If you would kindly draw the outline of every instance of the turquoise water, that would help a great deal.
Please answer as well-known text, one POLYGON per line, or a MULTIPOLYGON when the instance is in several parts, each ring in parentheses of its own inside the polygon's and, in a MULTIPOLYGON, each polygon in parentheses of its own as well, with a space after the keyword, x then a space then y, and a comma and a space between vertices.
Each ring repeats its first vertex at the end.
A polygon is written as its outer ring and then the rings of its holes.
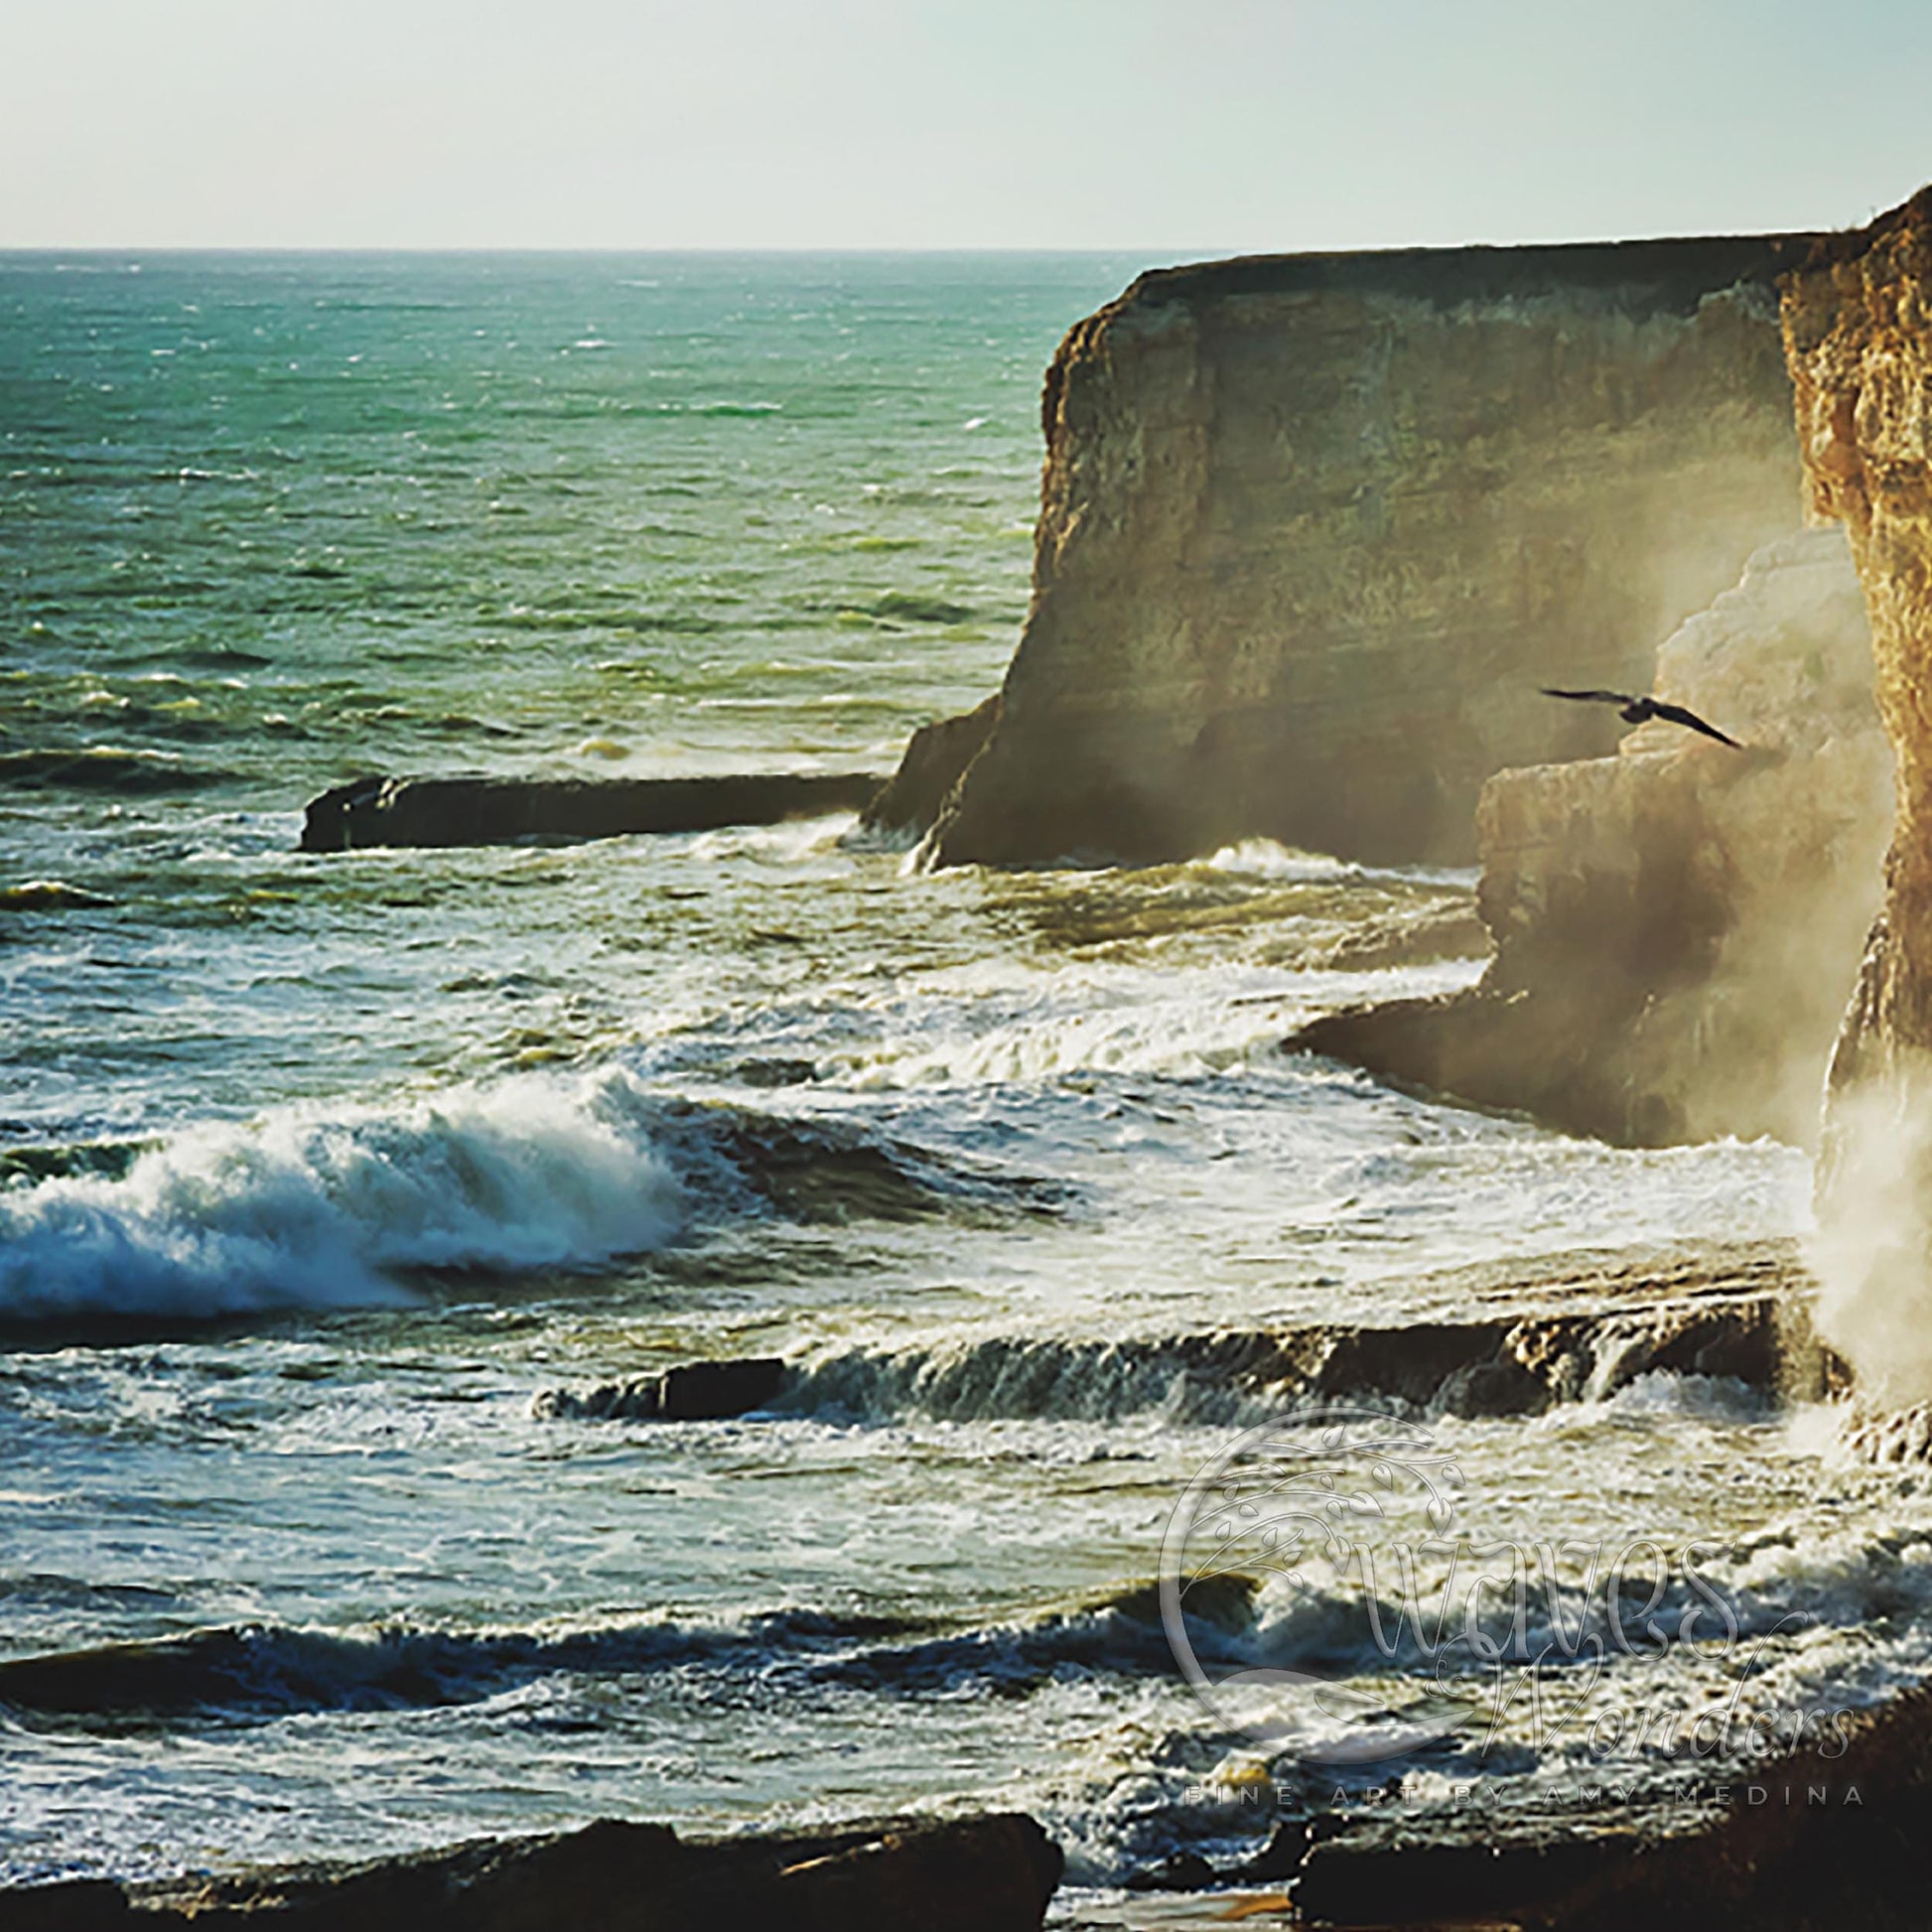
POLYGON ((643 768, 737 762, 750 750, 786 761, 891 759, 911 724, 982 695, 1002 669, 1028 592, 1039 375, 1061 329, 1134 266, 1121 260, 718 258, 209 258, 128 264, 12 257, 0 285, 10 672, 10 732, 20 750, 106 744, 180 766, 183 787, 222 773, 284 800, 333 775, 395 764, 571 765, 589 738, 626 738, 643 768))
MULTIPOLYGON (((15 256, 0 266, 0 728, 11 883, 51 877, 116 901, 89 951, 12 949, 0 1015, 26 1031, 0 1105, 29 1134, 133 1132, 187 1110, 359 1078, 434 1051, 425 1035, 454 1034, 443 984, 364 975, 365 952, 410 947, 413 906, 346 896, 386 933, 344 940, 338 883, 287 862, 289 813, 325 785, 372 770, 639 773, 724 768, 889 767, 916 724, 974 703, 997 682, 1027 596, 1039 373, 1061 329, 1133 268, 1121 260, 715 258, 284 258, 211 256, 143 261, 15 256), (302 1066, 346 1009, 381 1035, 366 1055, 338 1038, 313 1078, 302 1066), (408 1044, 384 1026, 402 998, 419 1007, 408 1044)), ((399 897, 439 897, 438 883, 411 879, 399 897)), ((439 914, 421 923, 459 945, 439 914)))
MULTIPOLYGON (((617 1813, 716 1828, 930 1804, 1024 1803, 1048 1821, 1093 1885, 1217 1827, 1176 1807, 1223 1749, 1130 1591, 1155 1573, 1168 1513, 1232 1422, 1136 1341, 1241 1322, 1428 1313, 1427 1271, 1588 1248, 1790 1232, 1805 1222, 1806 1163, 1772 1144, 1626 1154, 1434 1104, 1276 1050, 1296 1020, 1353 998, 1466 984, 1480 962, 1384 945, 1395 966, 1350 964, 1350 937, 1421 932, 1471 896, 1467 876, 1371 871, 1256 843, 1151 871, 922 874, 846 819, 567 847, 301 856, 300 806, 322 787, 369 771, 543 773, 891 767, 908 731, 995 688, 1025 613, 1037 483, 1039 375, 1061 332, 1143 266, 1125 257, 287 257, 0 258, 0 1875, 166 1871, 250 1858, 372 1851, 617 1813), (675 1427, 559 1416, 556 1393, 701 1356, 777 1353, 808 1370, 778 1416, 675 1427)), ((1604 1493, 1654 1495, 1675 1524, 1721 1489, 1735 1521, 1808 1505, 1817 1455, 1741 1399, 1659 1389, 1547 1426, 1458 1425, 1518 1507, 1562 1521, 1604 1493)), ((1823 1565, 1856 1622, 1882 1567, 1837 1517, 1823 1565)))

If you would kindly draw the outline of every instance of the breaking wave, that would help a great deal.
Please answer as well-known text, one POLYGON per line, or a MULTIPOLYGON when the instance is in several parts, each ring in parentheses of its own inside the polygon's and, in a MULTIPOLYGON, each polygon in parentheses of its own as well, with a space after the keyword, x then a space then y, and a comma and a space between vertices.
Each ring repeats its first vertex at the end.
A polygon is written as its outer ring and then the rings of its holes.
MULTIPOLYGON (((572 1627, 466 1630, 387 1622, 333 1630, 269 1622, 206 1628, 171 1636, 0 1661, 0 1709, 31 1720, 100 1725, 159 1719, 261 1720, 316 1712, 407 1710, 482 1703, 550 1679, 606 1679, 700 1671, 807 1695, 820 1688, 921 1698, 969 1689, 1021 1697, 1082 1673, 1117 1679, 1171 1679, 1174 1672, 1157 1582, 1134 1581, 1075 1598, 959 1618, 787 1608, 693 1622, 652 1614, 572 1627)), ((1616 1667, 1642 1672, 1674 1654, 1697 1671, 1696 1649, 1720 1633, 1741 1648, 1782 1639, 1795 1664, 1832 1631, 1854 1634, 1932 1595, 1927 1544, 1910 1537, 1850 1540, 1804 1557, 1775 1540, 1718 1562, 1698 1588, 1676 1578, 1660 1599, 1631 1596, 1624 1614, 1638 1649, 1616 1667)), ((1187 1592, 1189 1640, 1213 1677, 1257 1669, 1313 1672, 1329 1684, 1425 1667, 1446 1632, 1424 1633, 1438 1607, 1434 1580, 1406 1601, 1348 1584, 1229 1572, 1197 1579, 1187 1592)), ((1480 1625, 1495 1654, 1543 1656, 1546 1666, 1604 1654, 1606 1599, 1565 1586, 1553 1601, 1537 1587, 1520 1629, 1508 1601, 1484 1602, 1480 1625)), ((1479 1680, 1489 1667, 1464 1656, 1459 1674, 1479 1680)))
POLYGON ((233 775, 225 770, 192 767, 163 753, 92 745, 75 749, 27 749, 0 753, 0 785, 17 788, 143 793, 202 790, 228 782, 233 775))
POLYGON ((253 1121, 197 1126, 137 1155, 123 1175, 59 1175, 0 1194, 0 1322, 49 1321, 92 1315, 208 1317, 290 1308, 326 1309, 393 1305, 410 1299, 398 1275, 433 1268, 501 1272, 583 1267, 665 1245, 686 1217, 680 1184, 654 1145, 637 1093, 621 1073, 573 1079, 524 1077, 490 1087, 465 1086, 401 1104, 323 1111, 310 1105, 279 1109, 253 1121))
MULTIPOLYGON (((1339 1323, 1115 1338, 971 1332, 899 1347, 846 1346, 798 1361, 726 1360, 699 1365, 705 1372, 744 1371, 746 1407, 706 1413, 762 1413, 842 1425, 892 1424, 913 1417, 948 1423, 1003 1421, 1111 1421, 1152 1413, 1176 1426, 1248 1424, 1337 1399, 1368 1399, 1392 1411, 1470 1417, 1524 1417, 1571 1405, 1619 1419, 1678 1416, 1729 1423, 1759 1419, 1785 1371, 1764 1304, 1744 1297, 1598 1314, 1547 1314, 1522 1326, 1501 1318, 1378 1327, 1339 1323), (1532 1369, 1518 1348, 1525 1340, 1538 1352, 1532 1369)), ((665 1412, 656 1376, 539 1392, 532 1403, 536 1416, 573 1420, 660 1420, 665 1412)))
POLYGON ((913 1619, 791 1608, 711 1624, 649 1618, 573 1629, 461 1631, 396 1624, 330 1630, 271 1623, 237 1625, 0 1661, 0 1707, 28 1717, 97 1722, 192 1717, 259 1719, 323 1711, 380 1711, 482 1702, 553 1676, 603 1677, 697 1669, 794 1682, 913 1694, 973 1679, 1023 1691, 1067 1668, 1139 1674, 1172 1670, 1154 1585, 1135 1585, 1082 1601, 951 1630, 913 1619))
POLYGON ((620 1065, 590 1071, 525 1074, 381 1105, 282 1107, 251 1121, 205 1124, 107 1162, 75 1148, 6 1161, 20 1178, 0 1193, 0 1326, 101 1317, 206 1319, 292 1309, 328 1310, 407 1305, 412 1273, 442 1271, 501 1276, 593 1270, 757 1216, 811 1223, 1054 1212, 1064 1188, 932 1153, 842 1120, 798 1120, 656 1093, 620 1065))
POLYGON ((1336 883, 1372 880, 1397 881, 1416 885, 1473 890, 1480 877, 1479 870, 1421 867, 1377 867, 1285 846, 1271 839, 1255 837, 1224 846, 1198 864, 1205 870, 1243 877, 1295 883, 1336 883))

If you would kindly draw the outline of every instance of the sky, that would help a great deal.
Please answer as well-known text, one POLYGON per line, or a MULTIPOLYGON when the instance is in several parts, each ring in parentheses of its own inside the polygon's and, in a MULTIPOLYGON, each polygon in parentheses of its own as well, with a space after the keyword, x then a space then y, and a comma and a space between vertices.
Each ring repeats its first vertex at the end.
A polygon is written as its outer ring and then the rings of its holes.
POLYGON ((1932 5, 1925 0, 1752 0, 1751 4, 1475 0, 0 0, 0 247, 1107 248, 1175 255, 1853 226, 1932 179, 1932 5))

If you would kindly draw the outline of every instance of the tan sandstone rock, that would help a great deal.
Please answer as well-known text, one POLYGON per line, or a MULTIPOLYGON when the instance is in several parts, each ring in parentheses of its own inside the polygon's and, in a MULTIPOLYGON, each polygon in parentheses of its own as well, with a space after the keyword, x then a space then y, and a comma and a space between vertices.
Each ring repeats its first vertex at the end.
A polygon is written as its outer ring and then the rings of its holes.
POLYGON ((1784 327, 1812 506, 1818 514, 1845 520, 1872 622, 1876 704, 1897 759, 1897 816, 1884 874, 1884 894, 1833 1060, 1820 1192, 1821 1322, 1853 1363, 1868 1398, 1890 1405, 1932 1398, 1932 188, 1860 231, 1827 238, 1786 289, 1784 327))
POLYGON ((1799 481, 1773 285, 1803 236, 1251 259, 1151 273, 1068 335, 1048 375, 1043 410, 1047 446, 1032 607, 991 737, 947 798, 927 849, 934 863, 1034 864, 1084 851, 1138 860, 1183 857, 1246 836, 1387 861, 1469 858, 1476 792, 1498 768, 1607 752, 1612 721, 1540 698, 1540 682, 1643 683, 1659 638, 1727 586, 1751 552, 1799 524, 1799 481))

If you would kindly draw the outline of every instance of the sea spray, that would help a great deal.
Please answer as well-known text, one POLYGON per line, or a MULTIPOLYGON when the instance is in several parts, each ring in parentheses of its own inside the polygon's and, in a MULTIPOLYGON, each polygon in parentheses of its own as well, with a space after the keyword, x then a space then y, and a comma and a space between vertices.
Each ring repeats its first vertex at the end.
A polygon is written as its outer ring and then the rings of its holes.
POLYGON ((1928 1334, 1928 1257, 1932 1252, 1924 1203, 1925 1180, 1932 1172, 1932 1095, 1922 1074, 1912 1068, 1831 1096, 1827 1121, 1827 1149, 1819 1180, 1818 1225, 1808 1255, 1820 1284, 1815 1319, 1819 1332, 1853 1366, 1862 1395, 1874 1407, 1895 1409, 1932 1399, 1932 1334, 1928 1334))

